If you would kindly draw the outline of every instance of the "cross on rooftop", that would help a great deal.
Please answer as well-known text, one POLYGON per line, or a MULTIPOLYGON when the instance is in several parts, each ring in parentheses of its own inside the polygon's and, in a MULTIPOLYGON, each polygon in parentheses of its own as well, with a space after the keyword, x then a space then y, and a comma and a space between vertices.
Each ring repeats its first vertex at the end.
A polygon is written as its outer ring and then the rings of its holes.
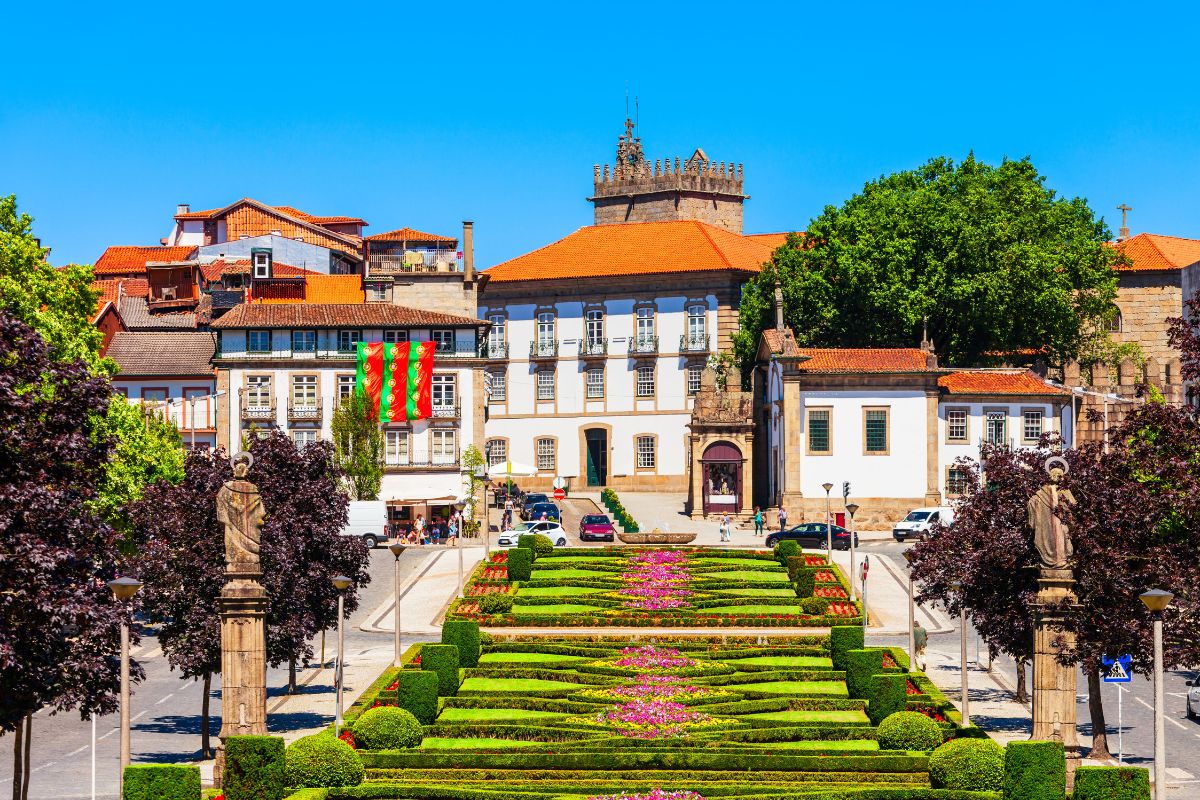
POLYGON ((1130 230, 1127 224, 1127 216, 1128 212, 1134 210, 1126 204, 1122 203, 1116 207, 1122 214, 1122 224, 1118 234, 1119 239, 1122 241, 1130 237, 1130 230))

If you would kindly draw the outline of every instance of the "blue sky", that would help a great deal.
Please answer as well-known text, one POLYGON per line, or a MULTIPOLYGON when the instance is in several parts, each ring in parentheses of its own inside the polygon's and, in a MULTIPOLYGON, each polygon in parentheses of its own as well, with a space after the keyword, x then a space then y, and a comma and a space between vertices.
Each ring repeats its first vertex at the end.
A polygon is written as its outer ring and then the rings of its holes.
POLYGON ((212 208, 246 196, 315 213, 361 215, 374 233, 404 226, 455 235, 466 217, 476 222, 477 261, 482 267, 524 253, 589 223, 592 164, 610 162, 624 116, 626 87, 640 99, 640 131, 648 157, 685 157, 699 145, 714 159, 745 163, 747 233, 801 228, 827 204, 838 204, 872 178, 942 155, 960 158, 970 151, 989 161, 1028 155, 1059 193, 1085 196, 1115 231, 1118 202, 1130 204, 1132 230, 1200 237, 1200 72, 1193 48, 1199 13, 1184 4, 1035 3, 851 4, 558 3, 539 5, 448 3, 338 4, 297 2, 285 4, 18 4, 6 11, 0 46, 10 61, 0 92, 0 194, 15 193, 57 263, 93 261, 108 244, 153 244, 168 232, 176 202, 212 208))

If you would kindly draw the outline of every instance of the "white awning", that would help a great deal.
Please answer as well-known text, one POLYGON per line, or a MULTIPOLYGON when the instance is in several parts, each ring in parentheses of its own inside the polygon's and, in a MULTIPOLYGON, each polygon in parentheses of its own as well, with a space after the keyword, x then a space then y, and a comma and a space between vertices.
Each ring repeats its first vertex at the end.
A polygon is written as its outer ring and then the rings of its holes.
POLYGON ((462 475, 456 472, 427 474, 385 474, 382 479, 379 498, 393 504, 451 503, 463 499, 466 493, 462 475))
POLYGON ((533 467, 523 463, 506 461, 495 464, 489 467, 487 475, 493 479, 503 479, 511 477, 528 477, 536 475, 538 471, 533 467))

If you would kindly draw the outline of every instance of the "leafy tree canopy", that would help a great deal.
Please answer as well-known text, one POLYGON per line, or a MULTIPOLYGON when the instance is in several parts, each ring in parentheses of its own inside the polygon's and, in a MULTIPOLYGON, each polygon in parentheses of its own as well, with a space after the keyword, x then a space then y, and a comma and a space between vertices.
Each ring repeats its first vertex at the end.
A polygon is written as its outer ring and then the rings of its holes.
POLYGON ((381 486, 384 451, 384 435, 377 416, 364 394, 356 391, 341 400, 331 419, 331 431, 334 448, 334 455, 337 465, 344 475, 352 499, 363 501, 377 500, 381 486))
POLYGON ((142 407, 130 404, 121 395, 114 395, 103 417, 98 420, 93 433, 95 440, 104 439, 114 441, 112 456, 106 464, 104 477, 98 488, 96 508, 121 530, 128 530, 127 507, 141 497, 143 488, 158 481, 177 483, 184 477, 184 454, 180 434, 173 424, 157 414, 145 412, 142 407))
POLYGON ((791 236, 743 292, 735 352, 744 366, 753 360, 762 330, 774 324, 774 286, 781 282, 786 320, 802 346, 914 346, 919 340, 924 319, 944 364, 973 365, 995 361, 998 354, 1037 350, 1058 364, 1083 354, 1092 335, 1113 312, 1116 283, 1113 267, 1125 256, 1105 244, 1111 233, 1081 198, 1059 198, 1027 158, 991 166, 970 156, 958 165, 946 157, 933 159, 919 169, 899 172, 870 183, 839 207, 829 206, 809 225, 806 236, 791 236))

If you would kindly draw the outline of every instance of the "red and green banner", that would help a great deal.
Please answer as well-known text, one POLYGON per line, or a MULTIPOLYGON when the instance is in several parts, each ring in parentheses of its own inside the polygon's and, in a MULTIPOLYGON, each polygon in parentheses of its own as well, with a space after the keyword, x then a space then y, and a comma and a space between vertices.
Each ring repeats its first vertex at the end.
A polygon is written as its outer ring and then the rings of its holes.
POLYGON ((357 344, 356 390, 367 398, 369 406, 382 422, 425 419, 432 416, 431 384, 435 346, 434 342, 388 343, 361 343, 357 344))

